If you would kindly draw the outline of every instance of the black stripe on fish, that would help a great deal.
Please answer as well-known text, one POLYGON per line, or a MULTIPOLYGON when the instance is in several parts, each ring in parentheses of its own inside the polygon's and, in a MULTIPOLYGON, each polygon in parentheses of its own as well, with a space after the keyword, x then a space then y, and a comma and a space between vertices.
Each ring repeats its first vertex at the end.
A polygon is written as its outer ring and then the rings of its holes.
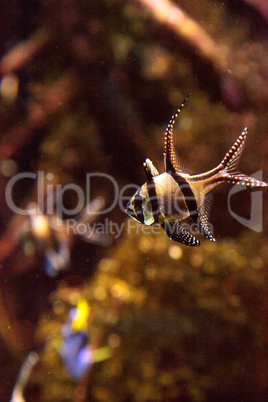
POLYGON ((134 197, 134 208, 136 212, 137 213, 138 213, 140 218, 139 221, 143 224, 145 223, 144 218, 144 214, 140 212, 140 213, 136 211, 142 211, 143 199, 143 197, 138 194, 137 193, 134 197))
POLYGON ((155 222, 158 222, 158 217, 160 212, 159 203, 158 197, 156 191, 156 186, 153 178, 153 176, 149 182, 147 182, 147 188, 149 199, 150 204, 151 202, 152 211, 155 222))
POLYGON ((208 225, 208 214, 207 201, 203 206, 206 205, 205 209, 202 206, 199 212, 197 206, 196 198, 192 190, 190 185, 187 180, 182 177, 176 173, 173 173, 172 176, 179 186, 184 196, 186 205, 188 209, 190 216, 195 224, 197 225, 198 231, 210 240, 215 242, 215 240, 210 232, 208 225))
POLYGON ((187 207, 191 217, 194 220, 195 224, 198 217, 197 204, 195 196, 189 184, 186 179, 179 175, 175 172, 171 172, 172 178, 176 181, 180 188, 184 197, 185 201, 187 207))

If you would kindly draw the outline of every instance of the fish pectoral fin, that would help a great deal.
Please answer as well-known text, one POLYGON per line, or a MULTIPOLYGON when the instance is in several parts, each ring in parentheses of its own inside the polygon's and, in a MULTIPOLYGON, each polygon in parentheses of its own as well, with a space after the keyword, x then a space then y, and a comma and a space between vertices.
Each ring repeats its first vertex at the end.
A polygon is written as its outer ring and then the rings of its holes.
POLYGON ((201 242, 183 228, 179 220, 175 220, 170 222, 166 221, 161 225, 163 229, 169 237, 171 239, 180 243, 190 246, 199 246, 201 242))
POLYGON ((152 161, 148 158, 147 157, 143 165, 145 169, 145 171, 148 181, 151 181, 153 177, 154 177, 160 174, 159 173, 155 166, 153 165, 152 161))
POLYGON ((201 206, 198 211, 198 216, 197 221, 198 231, 208 239, 211 241, 216 242, 215 238, 212 236, 209 225, 208 218, 211 200, 211 199, 210 195, 206 195, 204 200, 201 206))

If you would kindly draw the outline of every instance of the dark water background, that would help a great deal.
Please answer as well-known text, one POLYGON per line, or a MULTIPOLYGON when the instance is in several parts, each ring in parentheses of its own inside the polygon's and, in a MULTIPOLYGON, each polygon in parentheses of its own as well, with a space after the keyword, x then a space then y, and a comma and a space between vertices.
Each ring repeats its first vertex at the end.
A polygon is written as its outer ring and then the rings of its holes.
MULTIPOLYGON (((140 185, 146 180, 142 164, 148 156, 163 173, 163 145, 165 128, 170 118, 187 95, 192 94, 175 128, 175 147, 191 173, 205 172, 218 164, 244 128, 248 127, 248 138, 241 162, 241 171, 250 174, 261 170, 263 179, 268 181, 267 159, 268 155, 268 17, 266 1, 211 1, 177 0, 172 3, 177 9, 156 10, 163 2, 110 0, 26 1, 14 0, 3 5, 0 15, 1 54, 0 155, 0 401, 9 401, 21 363, 31 350, 39 351, 40 359, 31 375, 24 394, 26 401, 93 401, 118 402, 129 401, 236 402, 265 401, 268 391, 268 359, 267 280, 268 236, 267 191, 257 199, 261 221, 251 217, 252 195, 246 190, 233 195, 228 210, 229 185, 218 186, 213 193, 210 220, 218 243, 213 244, 201 237, 201 247, 192 249, 173 242, 161 231, 144 233, 139 226, 127 218, 118 204, 103 216, 96 215, 100 238, 109 232, 112 242, 107 246, 89 243, 72 233, 40 242, 33 235, 28 217, 13 212, 7 202, 6 186, 14 175, 27 172, 12 188, 12 201, 23 209, 31 202, 40 201, 38 181, 26 174, 41 172, 45 175, 44 194, 49 193, 49 186, 77 185, 85 194, 88 189, 87 174, 103 173, 90 181, 90 198, 102 196, 108 206, 114 201, 114 187, 105 174, 113 177, 119 190, 130 184, 140 185), (59 356, 62 324, 67 320, 69 311, 82 296, 90 305, 88 328, 92 349, 107 346, 111 349, 111 358, 93 365, 89 373, 80 382, 70 379, 59 356), (48 244, 57 248, 58 237, 63 236, 70 250, 69 268, 54 278, 48 277, 42 268, 48 244), (235 215, 250 220, 247 228, 235 215)), ((63 193, 65 212, 78 206, 77 192, 71 190, 63 193)), ((130 197, 134 190, 126 188, 125 195, 130 197)))

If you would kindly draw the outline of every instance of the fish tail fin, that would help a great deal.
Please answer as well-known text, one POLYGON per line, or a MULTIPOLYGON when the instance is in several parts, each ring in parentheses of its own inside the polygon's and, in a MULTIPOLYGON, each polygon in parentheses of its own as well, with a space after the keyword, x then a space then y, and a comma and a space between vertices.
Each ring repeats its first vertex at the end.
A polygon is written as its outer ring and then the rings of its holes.
POLYGON ((244 148, 247 132, 247 126, 242 132, 234 144, 231 148, 227 153, 222 161, 219 166, 221 173, 221 180, 234 184, 239 184, 244 185, 250 187, 267 187, 268 183, 256 179, 240 172, 238 168, 238 164, 242 153, 244 148))

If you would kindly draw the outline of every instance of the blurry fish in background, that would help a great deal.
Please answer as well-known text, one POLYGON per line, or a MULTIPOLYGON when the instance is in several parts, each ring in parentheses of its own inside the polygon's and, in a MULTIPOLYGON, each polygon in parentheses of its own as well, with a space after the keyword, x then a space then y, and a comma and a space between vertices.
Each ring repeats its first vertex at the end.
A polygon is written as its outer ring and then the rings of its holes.
POLYGON ((85 207, 81 213, 76 219, 72 219, 72 226, 84 225, 82 233, 77 230, 68 230, 67 222, 55 213, 51 214, 44 214, 40 209, 37 203, 31 201, 27 207, 29 219, 25 222, 21 237, 21 244, 26 255, 30 255, 34 253, 38 254, 42 260, 42 266, 44 271, 51 277, 55 277, 62 271, 67 269, 70 264, 70 250, 74 237, 77 236, 89 243, 103 246, 107 246, 111 244, 111 239, 109 235, 104 233, 97 233, 91 224, 96 220, 98 214, 104 207, 104 198, 98 197, 85 207))
POLYGON ((64 230, 59 223, 56 228, 53 228, 53 220, 57 218, 53 214, 52 216, 42 213, 37 203, 30 202, 27 207, 29 219, 24 223, 24 230, 21 241, 24 252, 26 255, 37 254, 41 260, 43 270, 51 277, 57 276, 60 271, 67 269, 70 263, 70 242, 67 234, 61 235, 60 230, 64 234, 64 230))
POLYGON ((29 378, 34 367, 37 363, 39 359, 39 355, 35 352, 31 351, 28 355, 24 361, 19 372, 11 397, 10 402, 25 402, 23 395, 24 390, 27 385, 29 378))
POLYGON ((105 360, 110 357, 110 348, 106 346, 98 349, 92 350, 88 333, 88 319, 90 312, 90 307, 86 299, 81 298, 78 302, 76 307, 70 310, 69 315, 69 321, 63 324, 62 329, 62 344, 60 350, 60 354, 66 368, 71 377, 75 380, 79 380, 85 376, 91 368, 93 363, 105 360))
POLYGON ((70 252, 69 247, 67 243, 62 242, 57 245, 57 249, 56 250, 49 248, 44 251, 43 259, 42 263, 42 267, 44 271, 47 275, 51 277, 55 277, 62 271, 68 269, 68 268, 70 264, 70 252))
POLYGON ((0 96, 3 103, 11 105, 12 104, 17 100, 19 87, 19 81, 18 77, 14 74, 10 73, 3 76, 0 82, 0 96))
POLYGON ((212 241, 216 241, 211 233, 208 221, 209 193, 214 187, 223 182, 244 185, 248 187, 257 188, 268 187, 267 183, 248 176, 242 173, 238 170, 238 163, 244 148, 247 132, 247 128, 244 129, 234 144, 217 167, 205 173, 196 175, 191 175, 187 173, 178 159, 175 150, 173 140, 173 127, 177 118, 187 99, 187 97, 184 102, 171 119, 165 133, 165 148, 164 153, 165 173, 160 174, 151 161, 147 158, 144 164, 147 180, 133 196, 127 204, 126 213, 135 220, 146 225, 160 224, 170 239, 189 246, 199 246, 201 242, 189 232, 183 228, 181 221, 190 216, 199 232, 212 241))

